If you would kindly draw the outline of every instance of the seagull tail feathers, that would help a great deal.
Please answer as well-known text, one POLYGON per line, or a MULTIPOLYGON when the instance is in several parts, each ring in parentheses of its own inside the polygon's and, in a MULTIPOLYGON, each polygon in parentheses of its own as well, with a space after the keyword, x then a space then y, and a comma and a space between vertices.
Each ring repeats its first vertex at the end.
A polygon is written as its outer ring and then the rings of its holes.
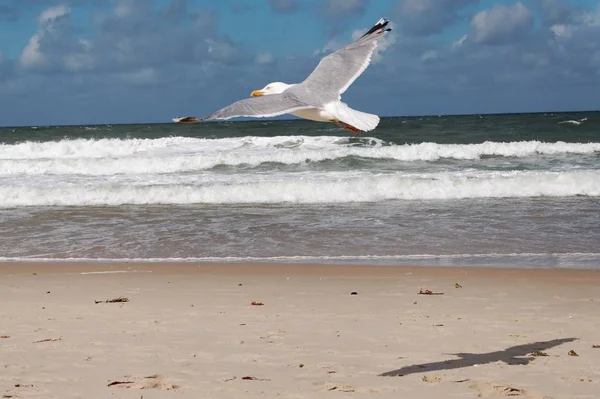
POLYGON ((331 113, 334 117, 343 122, 356 128, 361 131, 366 132, 373 130, 378 126, 380 119, 377 115, 362 112, 351 108, 346 104, 342 102, 337 102, 333 103, 329 103, 324 108, 331 113))
POLYGON ((370 38, 379 36, 388 32, 391 31, 391 28, 388 28, 389 21, 384 18, 381 18, 377 23, 362 36, 356 41, 362 41, 370 38))

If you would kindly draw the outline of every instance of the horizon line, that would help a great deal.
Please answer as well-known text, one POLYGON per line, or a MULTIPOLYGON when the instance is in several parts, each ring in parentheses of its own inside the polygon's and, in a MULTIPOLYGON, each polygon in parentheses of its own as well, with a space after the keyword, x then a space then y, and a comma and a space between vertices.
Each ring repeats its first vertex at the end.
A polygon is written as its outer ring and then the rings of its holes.
MULTIPOLYGON (((559 111, 539 111, 517 112, 502 112, 480 113, 468 113, 430 114, 425 114, 385 116, 380 116, 381 119, 408 118, 437 117, 456 117, 479 116, 494 116, 517 115, 525 115, 529 114, 534 115, 544 114, 591 113, 600 112, 600 108, 595 110, 581 110, 559 111)), ((0 125, 0 129, 35 127, 61 127, 84 126, 130 125, 179 125, 171 121, 165 121, 163 122, 146 122, 110 123, 70 124, 54 124, 22 125, 0 125)), ((295 121, 313 123, 319 123, 294 117, 284 117, 282 118, 241 118, 234 120, 217 120, 200 123, 198 125, 209 123, 253 123, 287 121, 295 121)))

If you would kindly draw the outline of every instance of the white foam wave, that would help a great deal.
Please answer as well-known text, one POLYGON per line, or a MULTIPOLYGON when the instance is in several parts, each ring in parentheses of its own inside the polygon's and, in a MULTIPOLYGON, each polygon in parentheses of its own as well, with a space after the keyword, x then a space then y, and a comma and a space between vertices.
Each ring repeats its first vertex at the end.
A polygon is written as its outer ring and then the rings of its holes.
POLYGON ((558 122, 558 124, 571 124, 579 126, 580 125, 584 122, 588 120, 588 118, 581 118, 583 119, 575 120, 569 120, 558 122))
POLYGON ((245 165, 256 166, 267 163, 294 164, 339 159, 352 156, 366 158, 405 161, 435 161, 441 159, 471 160, 487 156, 512 157, 525 157, 540 154, 548 155, 561 154, 591 154, 600 151, 600 143, 568 143, 564 142, 548 143, 536 141, 514 142, 486 142, 478 144, 447 144, 427 143, 400 145, 390 145, 378 139, 366 138, 360 143, 345 138, 333 137, 282 136, 278 137, 253 137, 214 139, 204 139, 177 137, 153 139, 137 139, 63 140, 56 142, 26 142, 9 145, 0 145, 0 175, 29 174, 76 174, 99 175, 163 173, 186 172, 210 169, 220 165, 233 166, 245 165))
POLYGON ((372 202, 396 200, 528 197, 550 196, 554 197, 577 196, 600 196, 600 171, 584 171, 542 172, 447 172, 424 174, 381 173, 357 172, 276 174, 249 176, 234 175, 216 180, 196 181, 191 185, 182 181, 176 184, 138 184, 110 179, 85 184, 61 183, 52 181, 45 185, 7 184, 0 186, 0 208, 49 205, 74 206, 140 204, 222 204, 245 203, 327 203, 372 202))

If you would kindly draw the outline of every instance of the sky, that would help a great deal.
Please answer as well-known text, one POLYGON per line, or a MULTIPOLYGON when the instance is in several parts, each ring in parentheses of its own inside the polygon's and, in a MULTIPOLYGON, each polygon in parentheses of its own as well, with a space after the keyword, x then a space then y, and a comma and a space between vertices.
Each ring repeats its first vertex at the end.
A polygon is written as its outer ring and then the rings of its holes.
POLYGON ((389 116, 600 110, 600 0, 145 0, 0 0, 0 126, 170 122, 174 116, 203 116, 275 81, 299 83, 312 71, 322 57, 351 42, 383 16, 390 20, 393 29, 381 42, 371 65, 344 95, 342 100, 358 110, 389 116))

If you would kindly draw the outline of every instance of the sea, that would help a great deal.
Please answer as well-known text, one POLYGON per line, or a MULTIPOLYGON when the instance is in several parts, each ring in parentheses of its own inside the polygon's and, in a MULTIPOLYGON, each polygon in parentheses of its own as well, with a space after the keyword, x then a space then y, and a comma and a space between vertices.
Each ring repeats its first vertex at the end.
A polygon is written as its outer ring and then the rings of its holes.
POLYGON ((258 120, 187 125, 171 124, 0 127, 0 261, 72 261, 291 262, 295 263, 552 268, 600 268, 600 112, 492 115, 400 117, 382 118, 379 128, 358 137, 334 125, 298 120, 258 120))

